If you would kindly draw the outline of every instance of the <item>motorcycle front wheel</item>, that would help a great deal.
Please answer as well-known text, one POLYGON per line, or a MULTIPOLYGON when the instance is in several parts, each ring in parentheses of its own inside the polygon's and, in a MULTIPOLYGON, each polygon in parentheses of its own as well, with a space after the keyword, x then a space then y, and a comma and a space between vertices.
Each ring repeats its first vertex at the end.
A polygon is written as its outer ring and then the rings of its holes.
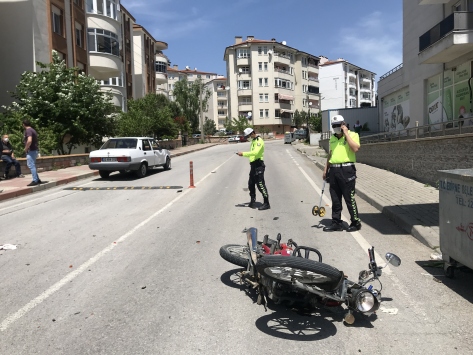
POLYGON ((298 257, 272 255, 266 256, 259 259, 256 265, 257 271, 261 274, 277 282, 287 284, 293 284, 294 280, 309 286, 313 285, 325 290, 331 291, 337 288, 344 277, 343 273, 332 266, 312 260, 298 257))
POLYGON ((225 260, 235 265, 243 267, 247 267, 249 254, 248 252, 249 248, 245 245, 239 245, 230 244, 220 247, 220 256, 225 260))

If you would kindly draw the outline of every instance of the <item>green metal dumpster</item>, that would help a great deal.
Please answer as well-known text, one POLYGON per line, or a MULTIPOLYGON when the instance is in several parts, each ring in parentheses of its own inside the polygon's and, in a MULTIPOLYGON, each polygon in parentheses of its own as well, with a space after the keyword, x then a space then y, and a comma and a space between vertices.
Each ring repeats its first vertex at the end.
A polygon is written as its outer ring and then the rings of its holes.
POLYGON ((445 262, 444 266, 445 276, 454 278, 454 271, 455 267, 461 264, 473 270, 473 169, 456 169, 439 171, 439 226, 440 248, 442 254, 442 258, 445 262))

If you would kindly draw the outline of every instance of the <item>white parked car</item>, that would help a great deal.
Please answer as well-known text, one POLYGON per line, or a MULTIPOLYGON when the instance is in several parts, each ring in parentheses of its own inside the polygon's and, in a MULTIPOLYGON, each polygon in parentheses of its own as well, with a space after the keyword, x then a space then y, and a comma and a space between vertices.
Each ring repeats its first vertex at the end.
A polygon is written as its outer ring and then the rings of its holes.
POLYGON ((139 178, 143 177, 147 174, 147 169, 154 167, 163 167, 165 171, 171 169, 171 157, 170 152, 166 149, 160 148, 158 143, 153 138, 143 137, 123 137, 119 138, 113 138, 104 143, 100 149, 90 152, 89 157, 89 168, 93 170, 98 170, 101 178, 108 178, 111 172, 116 171, 123 173, 134 171, 139 178))
POLYGON ((240 136, 236 135, 233 136, 228 139, 229 144, 230 143, 234 142, 237 143, 240 141, 240 136))

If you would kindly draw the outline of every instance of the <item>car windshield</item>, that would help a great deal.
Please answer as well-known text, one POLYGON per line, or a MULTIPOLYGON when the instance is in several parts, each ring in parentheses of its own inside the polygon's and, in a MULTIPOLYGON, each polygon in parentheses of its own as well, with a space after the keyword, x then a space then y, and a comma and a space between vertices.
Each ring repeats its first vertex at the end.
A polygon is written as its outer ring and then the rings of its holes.
POLYGON ((105 143, 100 149, 136 149, 137 145, 137 139, 129 138, 118 138, 116 139, 111 139, 106 142, 105 143))

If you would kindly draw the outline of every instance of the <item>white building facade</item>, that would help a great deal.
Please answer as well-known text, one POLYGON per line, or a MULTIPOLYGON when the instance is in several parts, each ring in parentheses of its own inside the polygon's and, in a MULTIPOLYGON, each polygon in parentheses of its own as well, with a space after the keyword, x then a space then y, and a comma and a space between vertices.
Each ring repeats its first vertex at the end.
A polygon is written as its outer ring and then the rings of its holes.
POLYGON ((375 92, 375 73, 354 65, 343 59, 331 60, 322 56, 320 59, 319 78, 321 94, 322 110, 347 108, 368 107, 375 106, 376 93, 375 92))
POLYGON ((471 79, 473 75, 473 0, 421 0, 415 1, 403 0, 403 63, 381 77, 378 85, 380 126, 384 132, 394 132, 430 124, 433 130, 473 126, 473 116, 471 79))

